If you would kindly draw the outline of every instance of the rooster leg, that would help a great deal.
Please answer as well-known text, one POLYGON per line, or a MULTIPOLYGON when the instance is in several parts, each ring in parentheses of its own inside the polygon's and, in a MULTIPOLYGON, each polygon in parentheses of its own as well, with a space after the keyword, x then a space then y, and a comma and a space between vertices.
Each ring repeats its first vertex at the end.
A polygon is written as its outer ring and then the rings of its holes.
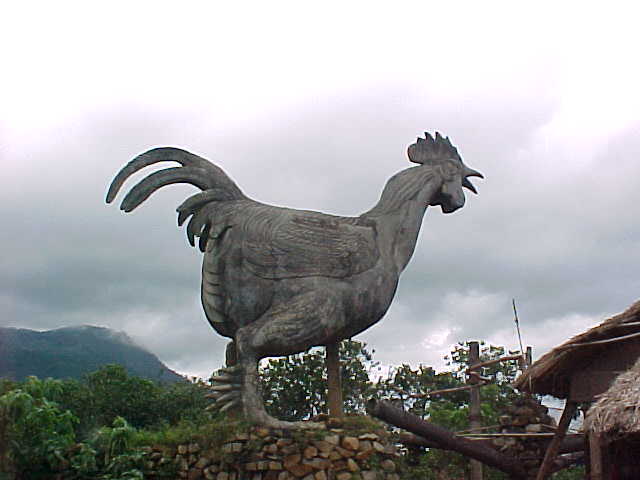
POLYGON ((336 333, 345 326, 342 310, 333 296, 315 291, 298 296, 271 310, 257 321, 238 330, 235 339, 238 351, 238 361, 242 371, 242 402, 245 415, 248 420, 267 427, 288 429, 293 428, 324 428, 324 425, 313 422, 288 422, 275 419, 266 412, 259 390, 258 360, 268 356, 286 355, 303 351, 313 346, 325 344, 330 340, 335 340, 336 333))

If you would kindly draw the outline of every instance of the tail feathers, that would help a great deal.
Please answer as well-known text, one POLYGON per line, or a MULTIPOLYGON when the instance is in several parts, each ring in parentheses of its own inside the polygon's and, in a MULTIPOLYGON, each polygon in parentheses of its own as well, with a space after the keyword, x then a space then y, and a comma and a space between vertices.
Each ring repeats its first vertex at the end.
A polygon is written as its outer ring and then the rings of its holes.
POLYGON ((226 190, 218 188, 213 188, 194 195, 185 200, 177 209, 178 215, 178 225, 181 226, 189 216, 193 215, 205 205, 210 202, 232 200, 237 200, 232 193, 226 190))
POLYGON ((105 202, 110 203, 114 200, 125 181, 133 174, 144 168, 161 162, 172 161, 179 163, 180 167, 167 168, 150 174, 133 187, 122 201, 120 209, 128 213, 136 208, 157 190, 167 185, 179 183, 186 183, 194 185, 204 191, 190 197, 178 207, 178 224, 182 225, 193 214, 187 228, 187 235, 191 245, 195 247, 195 236, 200 237, 199 246, 203 252, 206 248, 207 239, 211 233, 212 223, 217 202, 248 199, 240 189, 226 174, 223 170, 203 158, 181 149, 170 147, 163 147, 150 150, 138 156, 121 169, 111 184, 105 202))
POLYGON ((204 191, 212 189, 223 190, 227 199, 242 199, 246 198, 239 188, 226 174, 223 170, 203 158, 184 150, 171 147, 153 149, 138 156, 121 169, 112 182, 107 194, 106 202, 111 203, 126 180, 135 173, 144 168, 158 163, 170 161, 177 162, 183 166, 168 168, 151 174, 136 185, 125 198, 120 208, 128 212, 133 210, 154 192, 164 186, 176 183, 189 183, 204 191))

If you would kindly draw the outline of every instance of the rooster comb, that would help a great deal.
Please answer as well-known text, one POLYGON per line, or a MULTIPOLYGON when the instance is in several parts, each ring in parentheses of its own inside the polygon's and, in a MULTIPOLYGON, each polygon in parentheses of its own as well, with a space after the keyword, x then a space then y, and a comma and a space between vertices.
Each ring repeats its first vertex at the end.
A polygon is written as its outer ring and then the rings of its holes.
POLYGON ((408 148, 408 156, 410 161, 419 164, 423 164, 448 158, 453 158, 462 161, 455 146, 452 145, 448 137, 442 137, 438 131, 433 138, 430 133, 425 132, 425 138, 418 137, 416 143, 411 144, 408 148))

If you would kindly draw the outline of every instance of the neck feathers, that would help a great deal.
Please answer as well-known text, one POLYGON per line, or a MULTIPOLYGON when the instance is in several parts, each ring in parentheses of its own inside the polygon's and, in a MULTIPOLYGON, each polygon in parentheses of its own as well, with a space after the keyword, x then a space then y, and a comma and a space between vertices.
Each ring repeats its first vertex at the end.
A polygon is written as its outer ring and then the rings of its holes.
POLYGON ((416 166, 404 170, 398 173, 388 180, 386 185, 378 202, 372 209, 361 216, 376 217, 392 213, 402 208, 420 192, 434 177, 434 173, 432 168, 427 166, 416 166))

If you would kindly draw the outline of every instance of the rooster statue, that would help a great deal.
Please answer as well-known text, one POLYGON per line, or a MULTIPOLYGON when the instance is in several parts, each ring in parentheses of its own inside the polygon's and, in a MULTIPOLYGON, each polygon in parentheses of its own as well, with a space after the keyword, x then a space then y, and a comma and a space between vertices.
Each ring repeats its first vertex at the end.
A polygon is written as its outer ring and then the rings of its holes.
POLYGON ((202 270, 201 299, 207 319, 216 332, 234 341, 237 363, 218 378, 218 405, 227 408, 238 404, 248 420, 268 427, 288 428, 300 425, 278 420, 267 414, 259 393, 258 363, 261 358, 299 353, 311 347, 332 344, 360 333, 380 320, 389 308, 397 288, 400 273, 405 269, 414 251, 424 215, 428 206, 440 206, 444 213, 451 213, 465 205, 464 187, 477 193, 468 177, 483 177, 480 173, 465 166, 455 147, 437 132, 434 137, 427 133, 408 148, 409 160, 418 165, 399 172, 388 181, 377 204, 373 208, 357 217, 342 217, 311 211, 295 210, 268 205, 249 199, 219 167, 192 153, 176 148, 155 148, 136 157, 116 175, 105 199, 111 203, 127 178, 141 169, 160 162, 173 161, 181 165, 152 173, 135 185, 122 201, 121 210, 131 212, 160 187, 177 183, 189 183, 203 190, 190 197, 177 208, 179 226, 189 219, 186 231, 191 246, 196 243, 204 254, 202 270))

